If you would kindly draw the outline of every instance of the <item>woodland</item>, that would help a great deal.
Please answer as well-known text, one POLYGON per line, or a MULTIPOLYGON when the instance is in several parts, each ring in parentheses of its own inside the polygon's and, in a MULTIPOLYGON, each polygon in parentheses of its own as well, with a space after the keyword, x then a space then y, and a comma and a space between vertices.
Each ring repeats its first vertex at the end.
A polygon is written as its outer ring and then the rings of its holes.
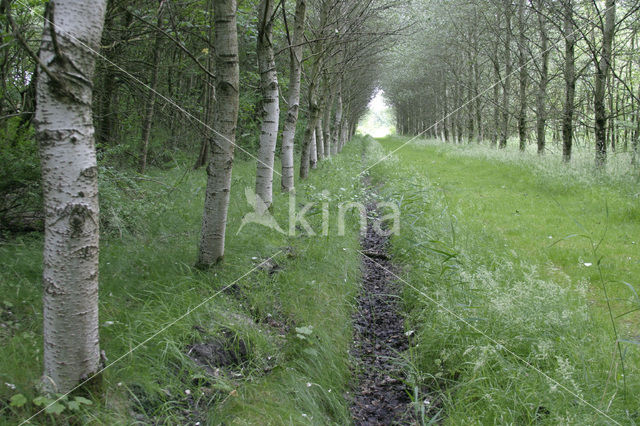
POLYGON ((0 0, 0 424, 638 424, 640 413, 640 0, 0 0))

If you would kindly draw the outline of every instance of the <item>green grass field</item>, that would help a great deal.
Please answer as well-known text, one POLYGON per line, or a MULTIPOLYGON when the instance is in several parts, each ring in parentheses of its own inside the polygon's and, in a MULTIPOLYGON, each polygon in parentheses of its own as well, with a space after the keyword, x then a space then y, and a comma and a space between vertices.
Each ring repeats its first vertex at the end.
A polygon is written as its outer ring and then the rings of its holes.
MULTIPOLYGON (((390 159, 373 167, 369 173, 385 187, 385 196, 402 204, 402 234, 394 238, 394 252, 403 265, 404 278, 417 289, 406 288, 408 327, 416 342, 409 358, 414 370, 414 386, 439 394, 443 416, 452 424, 529 423, 600 424, 637 422, 640 387, 638 315, 623 313, 640 309, 640 301, 635 293, 640 286, 640 201, 634 176, 593 176, 588 169, 564 170, 564 166, 551 160, 473 146, 458 147, 427 141, 414 141, 396 152, 390 159), (622 369, 605 296, 606 289, 620 340, 626 375, 626 396, 622 369)), ((370 162, 404 145, 406 138, 389 137, 380 141, 370 162)))
MULTIPOLYGON (((617 169, 599 176, 579 164, 569 169, 554 160, 472 146, 449 146, 430 141, 414 141, 378 165, 377 161, 406 142, 405 138, 391 137, 383 139, 357 138, 337 157, 321 164, 308 181, 298 185, 296 204, 329 201, 333 210, 342 201, 362 201, 366 195, 360 177, 363 149, 379 199, 396 202, 401 207, 401 233, 392 239, 392 251, 404 289, 405 328, 412 347, 404 356, 415 416, 425 424, 441 420, 448 424, 636 424, 639 420, 640 391, 639 300, 635 293, 640 285, 640 210, 636 178, 617 169), (621 341, 622 359, 616 348, 611 315, 621 341)), ((60 414, 41 414, 33 424, 187 424, 349 424, 348 395, 355 383, 348 350, 352 342, 351 320, 360 279, 358 218, 354 211, 348 216, 346 236, 337 236, 334 210, 328 237, 286 236, 254 224, 237 234, 243 214, 250 211, 243 189, 254 186, 255 163, 239 161, 234 169, 226 261, 207 273, 194 269, 203 202, 204 172, 192 172, 187 158, 143 178, 103 168, 101 181, 103 233, 101 245, 100 298, 101 344, 111 365, 103 374, 103 396, 88 395, 92 405, 76 404, 73 396, 59 403, 60 414), (215 372, 203 369, 188 354, 194 343, 218 342, 223 335, 224 355, 235 359, 215 372), (276 255, 268 268, 251 271, 262 261, 276 255), (237 279, 236 286, 220 292, 237 279)), ((41 235, 22 235, 0 243, 0 424, 17 424, 39 410, 36 389, 42 365, 41 235)), ((273 214, 285 228, 289 205, 288 197, 278 193, 273 214)), ((308 217, 316 232, 320 232, 321 211, 315 207, 308 217)))

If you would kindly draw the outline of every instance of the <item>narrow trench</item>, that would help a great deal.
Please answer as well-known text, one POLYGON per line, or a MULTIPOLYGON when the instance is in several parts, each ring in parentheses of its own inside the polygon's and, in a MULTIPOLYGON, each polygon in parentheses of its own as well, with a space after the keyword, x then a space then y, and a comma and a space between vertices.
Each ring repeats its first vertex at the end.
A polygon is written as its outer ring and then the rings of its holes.
MULTIPOLYGON (((354 326, 354 344, 351 352, 358 365, 358 377, 351 403, 351 415, 355 425, 375 425, 412 424, 409 407, 410 399, 405 384, 405 376, 398 355, 408 349, 408 340, 404 333, 404 320, 400 312, 399 302, 400 288, 391 273, 393 266, 387 249, 389 238, 376 232, 372 223, 369 223, 366 235, 361 239, 362 253, 362 272, 363 280, 361 292, 358 298, 358 308, 353 318, 354 326)), ((368 203, 367 208, 367 217, 377 216, 378 209, 376 203, 368 203)))

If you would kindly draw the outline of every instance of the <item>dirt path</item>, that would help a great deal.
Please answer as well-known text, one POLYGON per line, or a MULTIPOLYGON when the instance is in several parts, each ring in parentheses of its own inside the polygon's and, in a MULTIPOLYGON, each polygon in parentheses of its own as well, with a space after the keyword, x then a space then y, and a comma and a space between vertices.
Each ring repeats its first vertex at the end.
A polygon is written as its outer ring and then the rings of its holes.
MULTIPOLYGON (((393 267, 387 251, 388 237, 378 235, 370 222, 366 235, 362 240, 362 253, 363 283, 361 293, 358 299, 358 310, 354 316, 355 342, 351 353, 359 362, 359 373, 357 388, 354 392, 351 408, 352 417, 356 425, 403 424, 411 423, 409 412, 410 401, 403 382, 404 376, 397 355, 408 348, 408 342, 404 332, 404 321, 399 312, 398 304, 399 285, 393 281, 393 275, 389 272, 393 267)), ((367 206, 368 218, 375 214, 377 210, 375 203, 367 206)))

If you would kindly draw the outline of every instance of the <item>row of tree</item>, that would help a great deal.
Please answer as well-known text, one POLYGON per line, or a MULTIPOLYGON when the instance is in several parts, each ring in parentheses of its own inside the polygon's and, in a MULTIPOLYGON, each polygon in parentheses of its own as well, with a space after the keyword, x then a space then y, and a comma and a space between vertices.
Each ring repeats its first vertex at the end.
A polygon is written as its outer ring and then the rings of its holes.
POLYGON ((529 140, 535 141, 538 153, 543 154, 549 147, 547 141, 549 134, 561 149, 564 161, 570 161, 575 141, 595 147, 596 164, 601 167, 606 161, 608 149, 638 152, 640 133, 640 64, 638 60, 639 2, 635 0, 584 1, 580 0, 454 0, 445 2, 425 0, 414 0, 411 13, 420 15, 421 30, 416 32, 411 43, 397 48, 390 57, 398 64, 408 64, 404 71, 388 73, 382 84, 397 114, 398 132, 405 134, 418 134, 424 132, 447 141, 489 141, 491 145, 504 148, 511 137, 516 136, 521 150, 525 150, 529 140))
POLYGON ((152 152, 198 151, 196 168, 206 165, 207 181, 197 267, 207 269, 223 259, 235 148, 257 161, 255 191, 267 207, 272 205, 276 145, 281 133, 281 187, 284 192, 294 190, 294 155, 296 144, 300 154, 299 177, 304 180, 319 161, 337 154, 354 133, 357 121, 364 112, 376 85, 376 72, 385 39, 395 31, 386 30, 384 16, 392 12, 393 0, 297 0, 293 2, 267 0, 238 2, 233 0, 168 1, 110 1, 52 0, 44 8, 41 2, 2 2, 5 32, 1 116, 4 135, 20 145, 30 132, 21 130, 33 125, 40 148, 45 228, 44 257, 44 388, 51 392, 66 392, 99 370, 98 301, 99 212, 96 143, 103 162, 116 162, 129 157, 141 173, 147 169, 152 152), (239 142, 237 135, 254 134, 259 144, 239 142), (36 20, 45 25, 40 37, 29 30, 36 20), (202 143, 180 142, 200 138, 202 143), (168 145, 159 148, 155 138, 168 145), (302 109, 305 120, 297 120, 302 109))

